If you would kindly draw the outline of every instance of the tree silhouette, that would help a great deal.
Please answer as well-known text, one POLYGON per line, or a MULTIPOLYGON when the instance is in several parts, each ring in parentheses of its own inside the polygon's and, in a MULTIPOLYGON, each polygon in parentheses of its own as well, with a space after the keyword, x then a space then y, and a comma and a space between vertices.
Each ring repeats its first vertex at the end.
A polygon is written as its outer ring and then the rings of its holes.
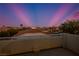
POLYGON ((23 27, 23 24, 20 24, 20 27, 23 27))

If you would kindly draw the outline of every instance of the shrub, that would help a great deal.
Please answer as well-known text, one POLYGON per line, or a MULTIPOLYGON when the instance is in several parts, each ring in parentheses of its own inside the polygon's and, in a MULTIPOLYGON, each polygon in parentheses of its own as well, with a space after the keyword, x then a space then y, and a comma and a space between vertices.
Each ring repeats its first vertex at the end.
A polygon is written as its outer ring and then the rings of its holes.
POLYGON ((67 33, 78 34, 79 34, 79 21, 78 20, 75 20, 71 21, 67 21, 60 25, 59 29, 63 32, 67 33))
POLYGON ((0 33, 0 37, 9 37, 14 35, 20 30, 16 29, 10 28, 12 29, 10 29, 6 31, 1 31, 0 33))

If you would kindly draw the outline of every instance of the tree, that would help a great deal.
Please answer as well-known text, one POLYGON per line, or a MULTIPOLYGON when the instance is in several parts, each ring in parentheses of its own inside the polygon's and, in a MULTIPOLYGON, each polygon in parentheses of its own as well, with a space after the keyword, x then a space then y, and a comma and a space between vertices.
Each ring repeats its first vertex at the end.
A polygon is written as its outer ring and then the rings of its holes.
POLYGON ((20 24, 20 27, 23 27, 23 24, 20 24))
POLYGON ((63 31, 62 32, 75 34, 79 34, 79 21, 78 20, 68 21, 70 20, 67 21, 62 24, 61 24, 59 28, 61 28, 59 29, 63 31))

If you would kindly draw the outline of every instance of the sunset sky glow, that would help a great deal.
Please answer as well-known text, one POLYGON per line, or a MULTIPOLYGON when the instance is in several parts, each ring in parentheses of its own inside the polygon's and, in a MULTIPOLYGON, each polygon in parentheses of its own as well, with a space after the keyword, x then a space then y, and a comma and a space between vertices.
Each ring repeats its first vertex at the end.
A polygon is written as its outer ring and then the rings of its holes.
POLYGON ((57 3, 43 4, 44 3, 40 4, 41 3, 36 4, 32 3, 30 4, 24 3, 26 4, 0 4, 0 26, 3 25, 15 26, 19 26, 19 24, 23 24, 25 26, 55 26, 61 24, 62 22, 67 20, 68 19, 77 18, 78 20, 79 16, 79 13, 77 13, 75 12, 79 12, 79 4, 57 4, 59 3, 55 4, 57 3), (74 14, 76 13, 76 15, 74 14))

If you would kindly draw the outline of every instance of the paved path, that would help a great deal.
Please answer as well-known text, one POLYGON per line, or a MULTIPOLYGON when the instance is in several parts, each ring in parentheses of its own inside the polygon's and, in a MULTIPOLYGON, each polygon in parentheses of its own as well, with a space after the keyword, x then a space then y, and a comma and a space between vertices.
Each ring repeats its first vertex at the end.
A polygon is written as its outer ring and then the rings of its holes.
POLYGON ((17 54, 19 56, 76 56, 78 55, 69 50, 61 48, 56 48, 54 49, 43 50, 37 53, 29 52, 29 53, 17 54))

